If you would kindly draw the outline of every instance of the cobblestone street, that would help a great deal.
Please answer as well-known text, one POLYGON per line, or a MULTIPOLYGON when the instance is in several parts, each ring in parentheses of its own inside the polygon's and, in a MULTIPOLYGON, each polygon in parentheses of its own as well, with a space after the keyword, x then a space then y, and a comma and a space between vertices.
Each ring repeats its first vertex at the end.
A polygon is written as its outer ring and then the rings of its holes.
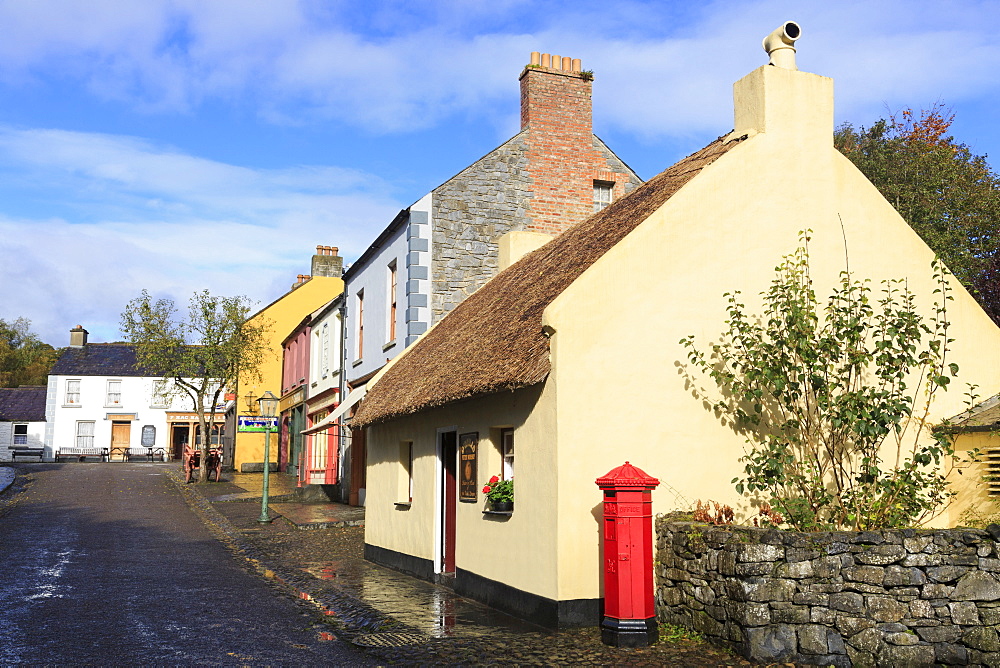
MULTIPOLYGON (((259 488, 259 475, 228 474, 229 481, 218 484, 182 486, 185 497, 230 548, 259 572, 281 583, 292 596, 313 601, 318 611, 330 620, 333 634, 365 647, 377 660, 396 665, 512 665, 736 666, 750 663, 697 640, 665 638, 651 649, 618 649, 603 645, 597 628, 575 629, 553 632, 520 621, 454 594, 450 590, 372 564, 362 559, 364 527, 354 526, 301 530, 281 516, 270 524, 257 523, 260 512, 259 498, 247 489, 259 488)), ((277 485, 274 507, 290 509, 298 504, 283 505, 283 476, 271 476, 277 485)), ((661 637, 670 636, 670 629, 661 629, 661 637)))

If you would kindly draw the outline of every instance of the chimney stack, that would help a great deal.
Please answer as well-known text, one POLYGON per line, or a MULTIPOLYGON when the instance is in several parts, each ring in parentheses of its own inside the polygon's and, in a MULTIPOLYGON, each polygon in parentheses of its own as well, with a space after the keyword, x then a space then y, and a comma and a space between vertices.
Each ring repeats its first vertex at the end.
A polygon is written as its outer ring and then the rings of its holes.
POLYGON ((592 110, 591 93, 593 74, 581 71, 581 59, 536 52, 530 54, 530 64, 525 67, 520 77, 521 89, 521 129, 530 127, 572 135, 586 135, 588 139, 592 133, 592 110))
POLYGON ((343 273, 343 258, 338 255, 338 247, 317 245, 316 250, 316 254, 312 257, 311 276, 330 277, 340 278, 343 273))
POLYGON ((293 290, 299 287, 309 280, 311 277, 310 275, 306 275, 298 274, 297 277, 296 283, 291 286, 293 290))
POLYGON ((86 346, 89 332, 80 325, 77 325, 76 327, 70 330, 70 347, 78 348, 82 348, 86 346))

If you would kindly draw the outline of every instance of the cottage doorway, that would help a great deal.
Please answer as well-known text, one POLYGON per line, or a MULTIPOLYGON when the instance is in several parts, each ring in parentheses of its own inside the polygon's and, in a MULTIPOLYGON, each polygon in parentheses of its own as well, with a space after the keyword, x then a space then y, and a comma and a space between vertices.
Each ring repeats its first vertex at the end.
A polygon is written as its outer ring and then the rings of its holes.
POLYGON ((126 459, 130 442, 131 422, 123 421, 114 421, 112 424, 112 432, 110 453, 109 460, 118 455, 123 461, 126 459))
POLYGON ((441 546, 441 574, 455 574, 455 561, 457 486, 456 478, 457 466, 457 431, 446 431, 440 433, 441 472, 440 497, 442 501, 441 512, 442 541, 441 546))

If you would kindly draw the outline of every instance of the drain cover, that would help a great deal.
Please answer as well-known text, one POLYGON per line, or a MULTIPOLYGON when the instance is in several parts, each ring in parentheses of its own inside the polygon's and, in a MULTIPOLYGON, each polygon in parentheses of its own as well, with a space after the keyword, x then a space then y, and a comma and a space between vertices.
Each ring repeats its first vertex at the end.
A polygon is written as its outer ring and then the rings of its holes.
POLYGON ((360 646, 371 647, 397 647, 423 643, 427 641, 426 637, 420 634, 395 632, 363 634, 353 638, 353 644, 360 646))

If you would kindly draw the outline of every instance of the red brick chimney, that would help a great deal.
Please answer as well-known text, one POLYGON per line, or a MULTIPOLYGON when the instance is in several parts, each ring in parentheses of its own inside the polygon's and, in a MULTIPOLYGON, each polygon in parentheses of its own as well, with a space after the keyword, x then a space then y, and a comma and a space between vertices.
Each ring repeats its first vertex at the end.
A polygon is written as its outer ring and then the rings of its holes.
POLYGON ((520 75, 522 131, 527 131, 527 173, 532 181, 532 194, 529 205, 527 230, 549 234, 555 236, 594 213, 595 187, 599 184, 612 189, 614 199, 620 198, 630 177, 627 173, 612 170, 607 157, 596 148, 592 127, 592 72, 581 70, 581 60, 532 51, 531 60, 520 75))
POLYGON ((531 128, 571 136, 590 136, 592 132, 592 74, 581 72, 581 60, 532 52, 531 62, 520 75, 521 105, 521 129, 531 128))

